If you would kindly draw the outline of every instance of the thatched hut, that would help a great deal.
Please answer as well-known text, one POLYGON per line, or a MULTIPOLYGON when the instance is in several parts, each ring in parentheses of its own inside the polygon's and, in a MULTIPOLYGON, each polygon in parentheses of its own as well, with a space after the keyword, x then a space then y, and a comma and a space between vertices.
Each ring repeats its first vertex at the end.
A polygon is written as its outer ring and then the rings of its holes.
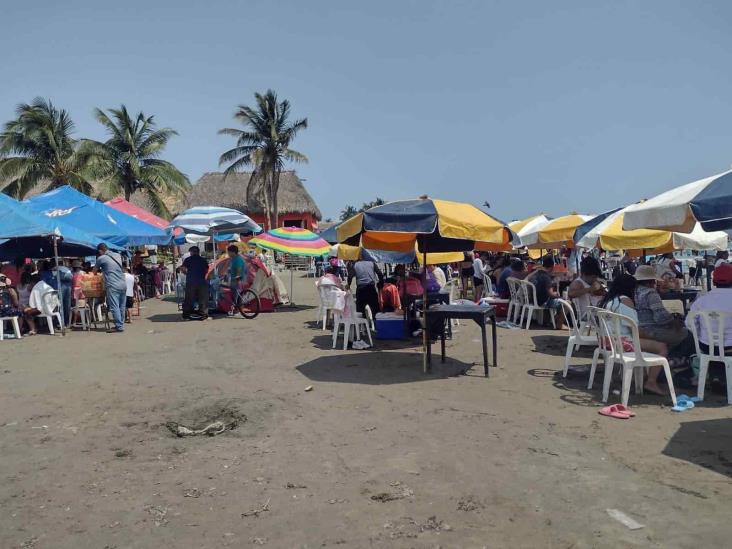
MULTIPOLYGON (((265 215, 263 204, 259 201, 246 203, 246 190, 251 176, 249 172, 234 173, 225 178, 223 172, 210 172, 204 174, 193 186, 183 204, 179 205, 178 210, 196 206, 217 206, 233 208, 245 213, 258 223, 264 225, 265 215)), ((281 172, 278 200, 279 213, 277 226, 295 226, 314 230, 318 230, 318 221, 322 218, 320 210, 294 171, 281 172)))

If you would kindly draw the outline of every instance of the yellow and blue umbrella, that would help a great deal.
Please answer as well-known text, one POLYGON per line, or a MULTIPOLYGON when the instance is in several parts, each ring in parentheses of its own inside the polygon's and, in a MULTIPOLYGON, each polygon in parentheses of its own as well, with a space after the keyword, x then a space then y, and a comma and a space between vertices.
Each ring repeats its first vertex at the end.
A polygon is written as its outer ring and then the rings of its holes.
POLYGON ((645 229, 626 230, 623 228, 625 215, 628 207, 603 214, 579 227, 575 234, 575 246, 586 248, 599 248, 610 251, 620 250, 639 251, 644 250, 655 253, 664 253, 682 249, 715 250, 727 250, 728 241, 727 234, 721 231, 713 232, 705 232, 698 223, 690 233, 680 233, 663 230, 645 229))
POLYGON ((521 245, 529 248, 538 249, 557 249, 563 246, 572 247, 574 244, 574 235, 578 227, 593 218, 592 216, 573 213, 564 216, 549 220, 546 224, 542 224, 527 232, 521 236, 521 245))
POLYGON ((484 248, 492 245, 499 249, 511 244, 512 233, 506 225, 469 204, 426 198, 413 200, 396 201, 372 208, 356 215, 339 225, 337 229, 338 241, 371 249, 390 251, 411 252, 416 248, 421 253, 456 252, 473 250, 479 241, 484 248))

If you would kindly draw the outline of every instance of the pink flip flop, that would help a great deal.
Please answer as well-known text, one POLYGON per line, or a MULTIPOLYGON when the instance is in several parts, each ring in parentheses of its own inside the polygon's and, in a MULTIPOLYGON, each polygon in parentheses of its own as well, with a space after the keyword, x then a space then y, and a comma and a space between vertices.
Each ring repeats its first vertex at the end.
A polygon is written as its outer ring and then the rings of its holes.
POLYGON ((627 407, 622 404, 618 404, 614 406, 616 407, 618 412, 624 413, 628 414, 629 417, 635 417, 636 414, 627 407))
POLYGON ((599 410, 599 414, 606 416, 615 418, 620 419, 629 419, 631 416, 626 412, 619 410, 619 406, 623 405, 610 405, 612 406, 607 406, 599 410))

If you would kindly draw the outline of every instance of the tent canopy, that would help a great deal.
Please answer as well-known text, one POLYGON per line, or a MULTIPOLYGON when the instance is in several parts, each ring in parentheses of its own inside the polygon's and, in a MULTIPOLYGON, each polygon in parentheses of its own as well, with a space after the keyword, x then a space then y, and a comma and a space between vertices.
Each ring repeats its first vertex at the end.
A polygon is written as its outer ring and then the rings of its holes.
POLYGON ((67 186, 59 188, 34 197, 24 202, 34 211, 47 217, 59 219, 81 230, 119 246, 149 245, 166 245, 171 243, 171 236, 161 229, 121 212, 67 186))
POLYGON ((104 242, 112 249, 119 249, 115 245, 66 223, 61 219, 45 216, 36 212, 24 204, 0 192, 0 240, 0 259, 6 260, 19 256, 34 258, 45 258, 54 256, 53 241, 54 237, 59 237, 58 249, 60 256, 79 257, 95 253, 97 245, 104 242))
POLYGON ((116 210, 162 230, 166 229, 168 225, 168 221, 136 205, 131 203, 123 198, 119 197, 103 203, 106 205, 116 210))

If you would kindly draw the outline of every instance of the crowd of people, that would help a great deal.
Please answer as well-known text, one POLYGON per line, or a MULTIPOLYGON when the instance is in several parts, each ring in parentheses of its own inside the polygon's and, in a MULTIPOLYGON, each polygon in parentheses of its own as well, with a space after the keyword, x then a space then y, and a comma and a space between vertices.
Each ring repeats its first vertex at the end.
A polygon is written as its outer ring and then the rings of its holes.
POLYGON ((100 244, 97 250, 97 256, 93 264, 80 258, 74 259, 46 260, 33 261, 22 256, 0 265, 0 318, 19 317, 21 333, 27 336, 36 335, 40 327, 36 321, 39 316, 51 315, 56 311, 48 310, 45 298, 50 294, 55 295, 58 302, 58 311, 66 327, 80 320, 78 309, 85 307, 90 299, 103 297, 112 323, 109 333, 124 332, 124 324, 131 321, 130 309, 134 306, 135 297, 144 298, 145 280, 149 280, 152 288, 151 295, 157 297, 162 295, 164 273, 169 271, 162 261, 151 267, 144 266, 142 253, 137 251, 129 263, 121 255, 108 249, 106 245, 100 244))
MULTIPOLYGON (((373 312, 402 312, 414 300, 422 298, 425 288, 429 296, 441 292, 449 282, 460 280, 461 296, 477 303, 487 296, 484 286, 490 279, 494 297, 505 300, 510 299, 509 279, 521 279, 534 285, 537 305, 554 311, 558 329, 566 328, 569 320, 563 313, 562 296, 572 304, 580 322, 586 322, 589 307, 600 307, 630 317, 638 327, 641 350, 667 357, 676 372, 686 369, 689 378, 693 378, 694 372, 691 368, 695 346, 690 324, 693 317, 670 312, 664 304, 665 293, 680 290, 685 276, 681 262, 670 253, 660 255, 651 262, 626 254, 614 263, 606 262, 604 257, 592 251, 581 253, 564 251, 535 259, 525 255, 493 254, 482 252, 466 253, 462 262, 446 265, 430 265, 426 267, 398 265, 386 276, 376 263, 367 259, 347 263, 344 270, 340 261, 334 258, 327 267, 319 283, 332 284, 341 289, 351 289, 354 279, 356 310, 362 313, 367 305, 373 312)), ((693 302, 689 311, 732 311, 732 266, 728 262, 728 252, 719 252, 713 263, 712 288, 693 302)), ((644 387, 647 392, 662 395, 668 391, 659 381, 662 367, 650 368, 644 387)), ((701 277, 701 267, 693 265, 686 274, 692 283, 701 277)), ((700 344, 706 348, 709 343, 705 328, 701 324, 698 328, 700 344)), ((630 326, 623 326, 623 344, 630 349, 630 326)), ((725 329, 727 341, 732 342, 732 321, 725 329)))

